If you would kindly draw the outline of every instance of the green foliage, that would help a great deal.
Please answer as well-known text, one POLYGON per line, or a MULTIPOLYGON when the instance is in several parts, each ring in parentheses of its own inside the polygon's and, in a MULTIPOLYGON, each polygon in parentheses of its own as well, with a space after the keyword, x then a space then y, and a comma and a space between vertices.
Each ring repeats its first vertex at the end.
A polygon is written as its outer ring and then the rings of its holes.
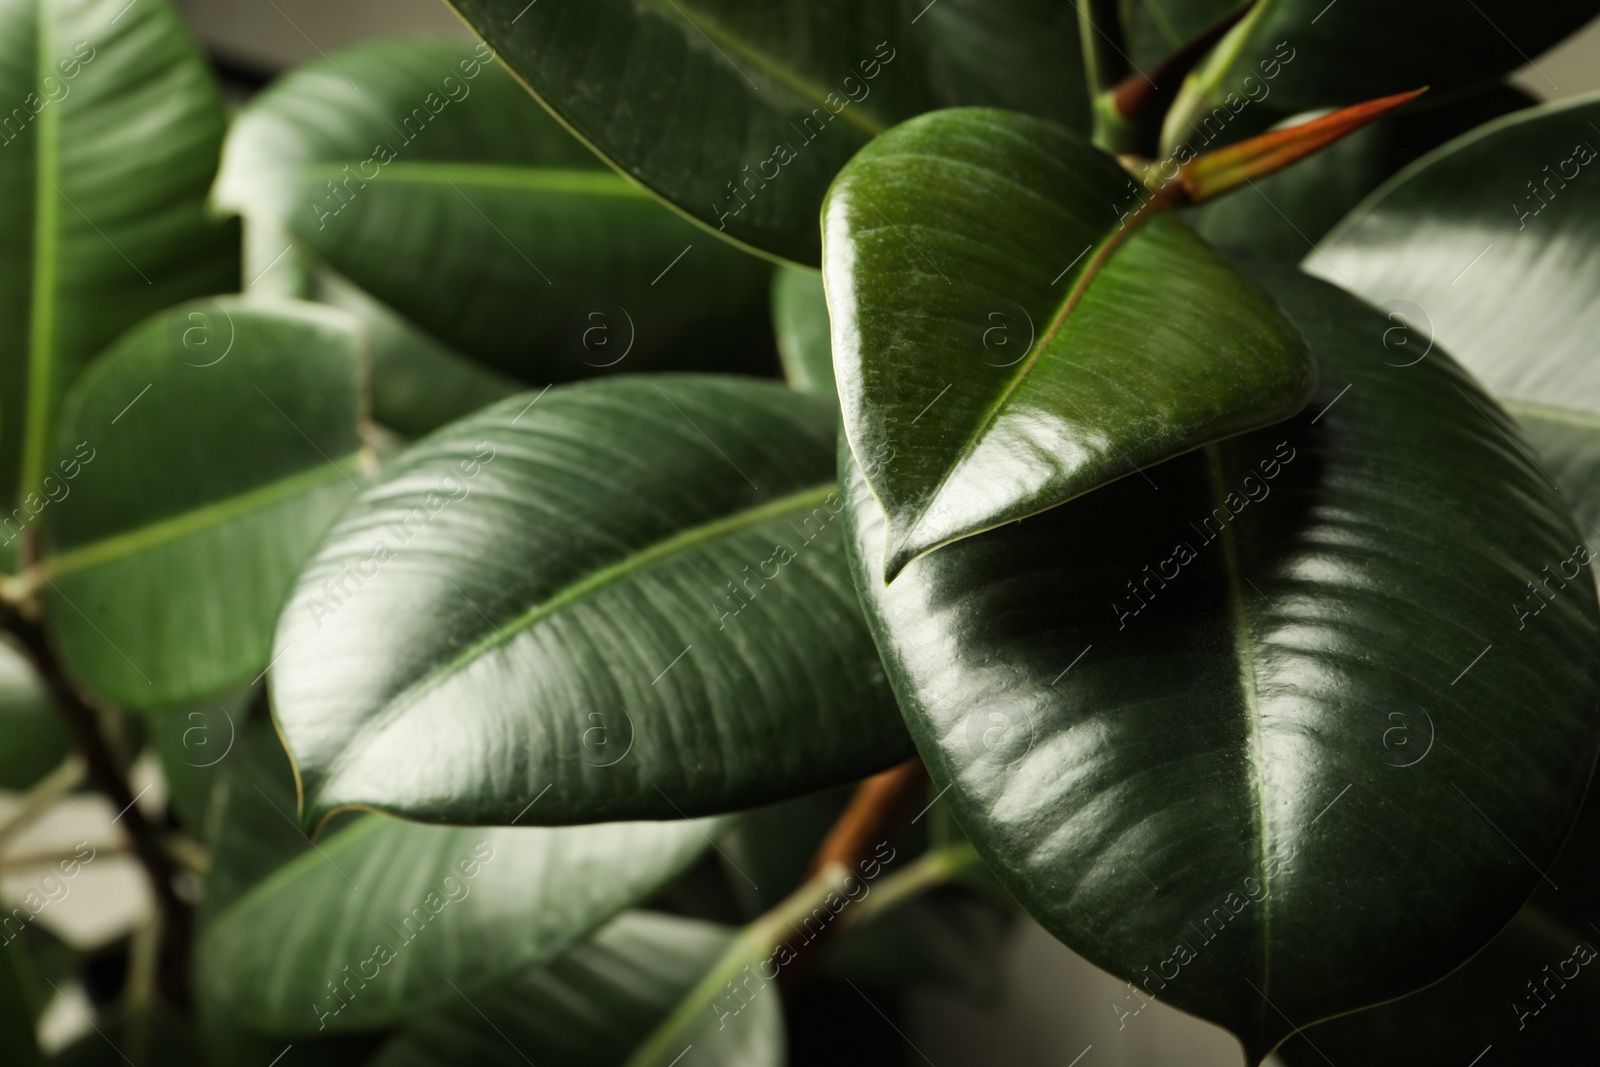
POLYGON ((80 377, 64 406, 52 471, 44 483, 51 502, 38 562, 22 576, 44 588, 52 634, 69 668, 87 687, 124 707, 146 709, 187 704, 249 684, 266 667, 277 610, 305 554, 362 481, 365 374, 355 322, 320 305, 249 303, 234 298, 179 306, 131 330, 80 377), (152 621, 151 602, 163 604, 152 621))
POLYGON ((54 462, 55 420, 63 394, 90 359, 127 327, 181 300, 235 289, 238 283, 236 230, 206 219, 203 201, 216 166, 225 122, 221 99, 199 52, 169 5, 145 2, 126 12, 117 0, 34 3, 9 0, 0 7, 0 199, 9 207, 0 218, 0 448, 0 497, 8 516, 1 560, 19 560, 16 528, 31 522, 45 500, 43 480, 54 462))
POLYGON ((768 384, 727 378, 662 376, 571 386, 513 397, 433 435, 391 462, 381 482, 341 519, 308 566, 281 619, 273 676, 277 720, 297 761, 308 827, 339 807, 371 807, 429 821, 567 823, 607 818, 672 818, 752 806, 858 778, 912 753, 847 578, 833 462, 835 423, 827 403, 768 384))
POLYGON ((1311 356, 1299 334, 1263 292, 1166 212, 1140 217, 1141 199, 1127 173, 1082 138, 1042 122, 998 111, 952 110, 905 123, 858 154, 837 178, 824 208, 824 264, 846 434, 889 518, 884 579, 929 549, 1060 504, 1122 476, 1219 438, 1281 420, 1304 406, 1315 380, 1311 356))
POLYGON ((48 1061, 333 1064, 777 1065, 833 1023, 788 993, 839 984, 993 993, 1001 934, 1021 913, 1140 992, 1231 1029, 1249 1061, 1468 1064, 1485 1052, 1575 1061, 1587 1053, 1589 927, 1600 897, 1600 805, 1584 799, 1600 745, 1600 614, 1587 535, 1600 533, 1600 395, 1590 350, 1600 319, 1600 97, 1532 104, 1502 76, 1597 13, 1593 5, 1292 0, 1056 4, 1048 0, 454 0, 483 42, 392 41, 333 52, 274 81, 226 124, 220 91, 168 0, 0 0, 0 368, 0 786, 22 792, 5 843, 85 781, 111 799, 156 911, 132 937, 78 951, 30 921, 0 959, 0 1060, 33 1066, 50 986, 90 990, 93 1033, 48 1061), (1427 84, 1433 94, 1293 167, 1298 118, 1427 84), (1290 130, 1243 146, 1250 186, 1213 203, 1190 161, 1278 126, 1290 130), (1166 58, 1231 11, 1242 21, 1172 65, 1166 58), (165 781, 136 799, 129 768, 165 781))
POLYGON ((1508 920, 1560 847, 1600 745, 1594 712, 1600 611, 1584 586, 1557 600, 1524 634, 1506 608, 1528 576, 1568 558, 1582 541, 1561 497, 1506 441, 1515 426, 1444 356, 1404 370, 1383 365, 1384 318, 1324 284, 1282 273, 1263 278, 1308 335, 1325 375, 1319 396, 1298 419, 1182 457, 1037 518, 937 551, 884 589, 868 585, 888 534, 860 473, 847 474, 856 569, 891 680, 936 783, 949 784, 951 808, 1002 882, 1046 927, 1100 965, 1144 984, 1147 993, 1227 1025, 1260 1057, 1304 1019, 1331 1015, 1417 988, 1468 957, 1508 920), (1430 900, 1431 923, 1383 903, 1413 891, 1430 900), (1439 743, 1424 759, 1388 746, 1409 726, 1419 753, 1435 731, 1439 743), (1059 783, 1019 810, 1019 782, 1059 783), (1377 458, 1406 456, 1397 470, 1377 458))

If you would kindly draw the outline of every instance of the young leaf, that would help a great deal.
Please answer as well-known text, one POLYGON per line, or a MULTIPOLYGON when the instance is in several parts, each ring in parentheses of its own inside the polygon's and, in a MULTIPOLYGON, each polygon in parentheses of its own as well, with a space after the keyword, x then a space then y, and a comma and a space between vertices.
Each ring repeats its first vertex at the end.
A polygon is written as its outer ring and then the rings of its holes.
POLYGON ((831 189, 824 216, 825 266, 834 355, 846 435, 890 521, 885 577, 932 548, 1039 511, 1210 441, 1284 419, 1302 407, 1316 376, 1304 339, 1265 293, 1147 197, 1115 162, 1072 132, 1023 116, 995 111, 952 110, 910 121, 873 143, 846 166, 831 189))
POLYGON ((1304 268, 1358 293, 1388 313, 1391 324, 1384 334, 1387 361, 1402 366, 1425 358, 1436 343, 1456 356, 1506 403, 1538 447, 1540 467, 1561 485, 1579 512, 1585 537, 1595 536, 1600 513, 1600 381, 1591 341, 1600 328, 1600 162, 1600 93, 1516 113, 1468 134, 1415 163, 1369 197, 1305 260, 1304 268))
POLYGON ((1365 128, 1296 165, 1256 181, 1252 190, 1218 200, 1185 215, 1197 233, 1218 247, 1294 264, 1321 247, 1319 241, 1362 199, 1419 156, 1480 125, 1537 103, 1529 94, 1506 84, 1444 103, 1425 99, 1375 125, 1365 128))
MULTIPOLYGON (((647 897, 706 850, 721 827, 717 821, 619 823, 559 829, 424 826, 369 814, 276 871, 209 924, 199 949, 200 983, 222 1010, 257 1032, 287 1035, 358 1031, 397 1024, 428 1010, 477 996, 530 967, 552 961, 615 915, 647 897)), ((264 794, 242 802, 267 805, 264 794)))
POLYGON ((317 305, 223 299, 181 306, 139 325, 96 361, 75 386, 62 414, 60 444, 36 502, 45 529, 40 560, 17 580, 46 596, 49 630, 68 667, 83 685, 127 708, 150 709, 185 704, 245 686, 267 666, 274 622, 295 574, 318 537, 362 480, 363 368, 356 326, 345 314, 317 305))
POLYGON ((1201 155, 1179 167, 1177 179, 1190 203, 1203 203, 1277 172, 1357 131, 1420 96, 1427 89, 1417 89, 1361 103, 1301 122, 1285 126, 1201 155))
POLYGON ((1415 990, 1455 968, 1495 935, 1540 880, 1578 810, 1600 740, 1594 709, 1600 694, 1600 612, 1591 583, 1551 581, 1541 608, 1518 612, 1528 587, 1584 551, 1564 502, 1520 454, 1515 427, 1443 353, 1409 369, 1384 365, 1383 317, 1319 281, 1287 274, 1262 278, 1312 340, 1325 380, 1308 412, 1286 425, 1233 438, 1150 470, 1160 492, 1129 479, 1036 518, 973 538, 916 562, 890 587, 871 582, 886 539, 885 520, 860 472, 846 469, 854 566, 891 680, 937 787, 999 880, 1059 939, 1145 992, 1232 1029, 1255 1064, 1296 1027, 1415 990), (1391 906, 1399 898, 1429 901, 1426 913, 1391 906))
MULTIPOLYGON (((26 495, 38 492, 53 460, 55 418, 62 396, 93 355, 134 323, 176 302, 238 287, 237 230, 207 221, 202 205, 217 162, 224 124, 223 106, 201 53, 166 0, 146 0, 130 8, 122 0, 44 1, 0 4, 0 204, 0 355, 0 501, 12 528, 27 521, 26 495)), ((0 551, 0 569, 12 571, 17 543, 11 537, 0 551)))
POLYGON ((276 716, 303 785, 303 818, 309 827, 342 806, 372 807, 424 821, 550 824, 719 812, 778 800, 860 777, 904 759, 911 751, 846 572, 835 488, 835 416, 827 401, 765 383, 721 377, 658 376, 585 383, 512 398, 427 438, 386 468, 384 478, 342 517, 302 576, 279 625, 272 679, 276 716))
POLYGON ((1074 10, 1051 0, 943 0, 920 11, 898 0, 833 0, 829 2, 714 0, 637 3, 632 0, 547 0, 533 8, 516 0, 453 0, 455 7, 551 111, 613 165, 707 228, 761 252, 808 265, 819 262, 816 216, 829 181, 859 148, 894 123, 940 106, 982 104, 1028 111, 1083 127, 1087 119, 1074 10), (593 55, 612 54, 626 41, 625 61, 594 63, 593 55))
MULTIPOLYGON (((460 1003, 416 1025, 390 1041, 370 1063, 370 1067, 444 1067, 465 1061, 490 1067, 519 1067, 527 1063, 558 1063, 566 1067, 617 1067, 722 955, 735 932, 725 927, 645 912, 627 912, 550 965, 529 970, 472 1003, 460 1003)), ((748 991, 749 1001, 730 993, 720 1016, 708 1012, 706 1029, 677 1062, 677 1067, 780 1067, 785 1061, 782 1002, 776 987, 748 991)))
POLYGON ((672 359, 701 368, 732 366, 763 342, 767 269, 678 218, 633 182, 612 172, 544 112, 493 58, 492 50, 438 42, 389 42, 352 49, 298 70, 255 99, 230 132, 216 194, 218 203, 285 232, 311 255, 442 343, 525 380, 546 382, 638 369, 672 359))

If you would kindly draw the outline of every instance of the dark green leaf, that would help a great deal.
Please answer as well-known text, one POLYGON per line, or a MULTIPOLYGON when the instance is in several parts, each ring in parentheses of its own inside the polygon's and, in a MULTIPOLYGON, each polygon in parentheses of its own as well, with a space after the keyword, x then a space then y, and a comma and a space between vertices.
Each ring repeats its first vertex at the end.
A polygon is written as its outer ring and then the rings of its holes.
MULTIPOLYGON (((1307 413, 1285 426, 1239 436, 1150 470, 1154 484, 1130 478, 1049 513, 951 546, 915 563, 890 587, 864 582, 878 645, 935 784, 1000 881, 1054 934, 1093 961, 1165 1001, 1228 1026, 1256 1062, 1295 1027, 1412 991, 1458 966, 1506 923, 1547 867, 1577 811, 1597 752, 1600 612, 1588 583, 1563 590, 1525 627, 1508 608, 1531 578, 1584 550, 1562 499, 1520 455, 1516 428, 1443 353, 1408 369, 1385 365, 1384 317, 1314 279, 1263 275, 1315 348, 1325 380, 1307 413)), ((874 574, 886 537, 884 519, 859 471, 846 471, 857 579, 874 574)))
POLYGON ((816 217, 829 181, 857 150, 890 125, 924 111, 956 104, 992 105, 1024 110, 1082 127, 1087 125, 1087 108, 1073 8, 1046 0, 948 0, 926 5, 905 0, 769 0, 756 4, 735 0, 547 0, 534 8, 513 0, 456 0, 454 5, 549 109, 614 165, 696 221, 754 249, 811 266, 820 261, 816 217))
MULTIPOLYGON (((643 912, 622 915, 555 963, 528 971, 473 1003, 460 1002, 397 1037, 372 1062, 372 1067, 439 1067, 466 1062, 492 1067, 516 1067, 530 1062, 560 1064, 564 1067, 617 1067, 644 1040, 726 948, 734 932, 727 928, 643 912)), ((751 999, 749 1010, 731 1014, 726 1029, 709 1028, 678 1061, 679 1066, 779 1067, 785 1060, 782 1005, 775 989, 751 999)))
POLYGON ((1376 0, 1259 0, 1254 10, 1214 48, 1209 59, 1190 76, 1167 118, 1162 139, 1169 152, 1181 143, 1203 152, 1213 140, 1231 141, 1272 124, 1279 116, 1349 104, 1426 86, 1439 95, 1496 81, 1600 14, 1600 5, 1591 0, 1553 0, 1532 11, 1516 0, 1475 0, 1465 8, 1447 0, 1415 0, 1405 3, 1376 0))
POLYGON ((125 707, 145 709, 187 704, 248 685, 267 666, 273 625, 294 575, 314 543, 362 478, 363 366, 354 322, 341 313, 315 305, 226 299, 182 306, 145 322, 103 355, 77 383, 63 411, 59 445, 46 478, 42 558, 22 579, 44 590, 51 633, 68 667, 86 686, 125 707))
POLYGON ((906 123, 873 143, 846 166, 830 191, 824 219, 825 268, 845 432, 891 522, 884 569, 888 578, 931 548, 1043 510, 1107 482, 1219 438, 1285 419, 1306 403, 1316 375, 1305 341, 1267 295, 1164 210, 1127 221, 1143 203, 1126 171, 1078 135, 1032 118, 998 111, 944 111, 906 123))
POLYGON ((772 296, 772 316, 777 335, 777 344, 786 380, 797 390, 836 398, 836 391, 827 305, 821 275, 815 272, 793 267, 782 267, 775 273, 772 296))
POLYGON ((70 743, 66 730, 53 705, 44 683, 27 657, 10 640, 0 640, 0 739, 0 789, 25 790, 55 769, 69 755, 70 743))
POLYGON ((450 43, 388 43, 343 52, 294 73, 254 101, 230 132, 217 201, 287 232, 312 255, 443 343, 529 381, 558 381, 668 362, 704 368, 718 354, 744 355, 763 340, 766 268, 700 232, 625 178, 610 171, 531 100, 488 52, 450 43))
POLYGON ((208 926, 201 945, 200 980, 224 1012, 262 1033, 351 1032, 393 1024, 491 988, 528 967, 551 961, 614 915, 644 898, 694 860, 720 829, 715 821, 617 823, 561 829, 424 826, 369 814, 289 862, 234 903, 208 926))
POLYGON ((238 287, 237 231, 205 219, 203 203, 217 163, 224 123, 223 106, 203 58, 166 0, 146 0, 130 8, 120 0, 45 1, 0 5, 0 204, 0 352, 0 453, 0 498, 7 513, 4 570, 16 550, 15 532, 38 511, 43 479, 53 461, 55 417, 62 395, 91 357, 130 325, 177 301, 238 287))
POLYGON ((910 747, 849 582, 836 515, 832 411, 825 400, 738 378, 660 376, 587 383, 518 396, 438 432, 389 465, 382 480, 342 517, 302 577, 279 626, 272 681, 277 719, 299 769, 307 826, 343 806, 368 806, 427 821, 563 823, 718 812, 775 801, 872 773, 905 758, 910 747))

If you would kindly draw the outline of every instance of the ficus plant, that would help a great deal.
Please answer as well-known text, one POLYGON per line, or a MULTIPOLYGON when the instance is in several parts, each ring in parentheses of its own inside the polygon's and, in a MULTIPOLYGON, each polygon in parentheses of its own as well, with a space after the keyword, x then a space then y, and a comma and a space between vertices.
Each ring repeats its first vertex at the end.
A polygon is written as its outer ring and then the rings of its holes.
POLYGON ((0 3, 0 476, 3 505, 0 785, 21 794, 0 834, 14 895, 0 924, 0 1060, 7 1064, 687 1065, 937 1061, 896 1032, 900 993, 926 983, 992 996, 1002 936, 1025 916, 1124 984, 1105 1016, 1123 1029, 1157 1001, 1231 1030, 1247 1063, 1576 1063, 1590 1046, 1600 925, 1600 815, 1584 802, 1600 742, 1600 616, 1589 537, 1600 539, 1600 151, 1600 96, 1541 104, 1505 79, 1598 13, 1600 5, 1282 0, 453 1, 477 39, 360 45, 290 71, 231 114, 198 48, 166 0, 0 3), (48 908, 106 851, 131 853, 149 881, 150 920, 130 935, 87 949, 54 935, 48 908), (19 857, 14 836, 77 790, 103 793, 121 842, 19 857), (73 981, 87 991, 84 1038, 46 1051, 34 1036, 45 1005, 73 981))

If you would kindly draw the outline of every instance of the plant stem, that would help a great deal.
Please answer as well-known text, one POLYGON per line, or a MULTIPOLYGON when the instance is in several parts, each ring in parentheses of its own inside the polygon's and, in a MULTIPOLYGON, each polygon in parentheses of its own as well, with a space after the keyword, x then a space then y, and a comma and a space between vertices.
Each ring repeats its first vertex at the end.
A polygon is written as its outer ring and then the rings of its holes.
POLYGON ((190 911, 174 888, 175 866, 162 844, 162 835, 143 815, 102 728, 99 712, 85 701, 67 677, 39 627, 13 615, 10 629, 23 643, 71 733, 92 781, 119 812, 114 821, 120 823, 131 841, 134 854, 145 869, 161 915, 161 937, 158 971, 160 989, 175 1006, 186 1007, 189 1002, 190 911))
POLYGON ((1096 98, 1113 91, 1131 72, 1120 11, 1120 0, 1080 0, 1076 3, 1087 85, 1091 97, 1096 98))
POLYGON ((878 842, 884 840, 927 781, 926 769, 918 758, 862 781, 850 803, 826 836, 811 864, 810 873, 815 874, 832 864, 852 870, 878 842))
MULTIPOLYGON (((681 1055, 698 1025, 704 1025, 708 1008, 716 1019, 715 1002, 734 978, 753 966, 762 988, 783 973, 786 985, 792 971, 779 971, 784 967, 794 968, 801 954, 784 946, 800 924, 820 911, 830 920, 839 913, 827 907, 831 897, 849 901, 849 883, 865 884, 858 869, 877 843, 884 842, 908 806, 920 794, 927 775, 920 761, 915 759, 864 781, 821 845, 807 879, 774 908, 742 928, 720 957, 627 1062, 627 1067, 647 1067, 664 1064, 681 1055), (762 962, 772 967, 772 974, 761 974, 762 962)), ((816 935, 802 943, 801 949, 811 949, 837 924, 825 921, 816 935)), ((814 958, 814 950, 803 958, 814 958)))
MULTIPOLYGON (((75 851, 50 850, 38 852, 21 853, 5 857, 4 865, 6 869, 14 871, 37 867, 46 867, 81 859, 75 851)), ((108 855, 133 855, 132 845, 127 842, 119 842, 115 845, 103 846, 94 846, 96 858, 108 855)))
POLYGON ((849 872, 832 864, 809 879, 766 914, 748 924, 735 937, 719 959, 630 1058, 625 1067, 658 1067, 682 1052, 698 1026, 704 1024, 708 1008, 715 1019, 715 1002, 734 978, 752 966, 757 966, 757 978, 764 984, 771 979, 761 975, 759 964, 771 961, 779 945, 793 933, 792 922, 801 921, 823 907, 829 895, 842 891, 849 872))
POLYGON ((146 1061, 150 1044, 155 985, 162 941, 161 916, 158 912, 150 921, 134 932, 130 947, 127 978, 124 985, 123 1008, 127 1024, 129 1057, 135 1064, 146 1061))
POLYGON ((925 892, 944 884, 968 870, 980 867, 982 862, 975 848, 967 841, 926 852, 909 866, 884 880, 855 908, 846 914, 841 932, 852 930, 875 919, 925 892))
POLYGON ((86 775, 86 767, 83 760, 76 754, 70 754, 45 777, 33 785, 23 796, 19 807, 0 829, 0 850, 4 849, 11 839, 31 825, 57 802, 82 783, 86 775))

